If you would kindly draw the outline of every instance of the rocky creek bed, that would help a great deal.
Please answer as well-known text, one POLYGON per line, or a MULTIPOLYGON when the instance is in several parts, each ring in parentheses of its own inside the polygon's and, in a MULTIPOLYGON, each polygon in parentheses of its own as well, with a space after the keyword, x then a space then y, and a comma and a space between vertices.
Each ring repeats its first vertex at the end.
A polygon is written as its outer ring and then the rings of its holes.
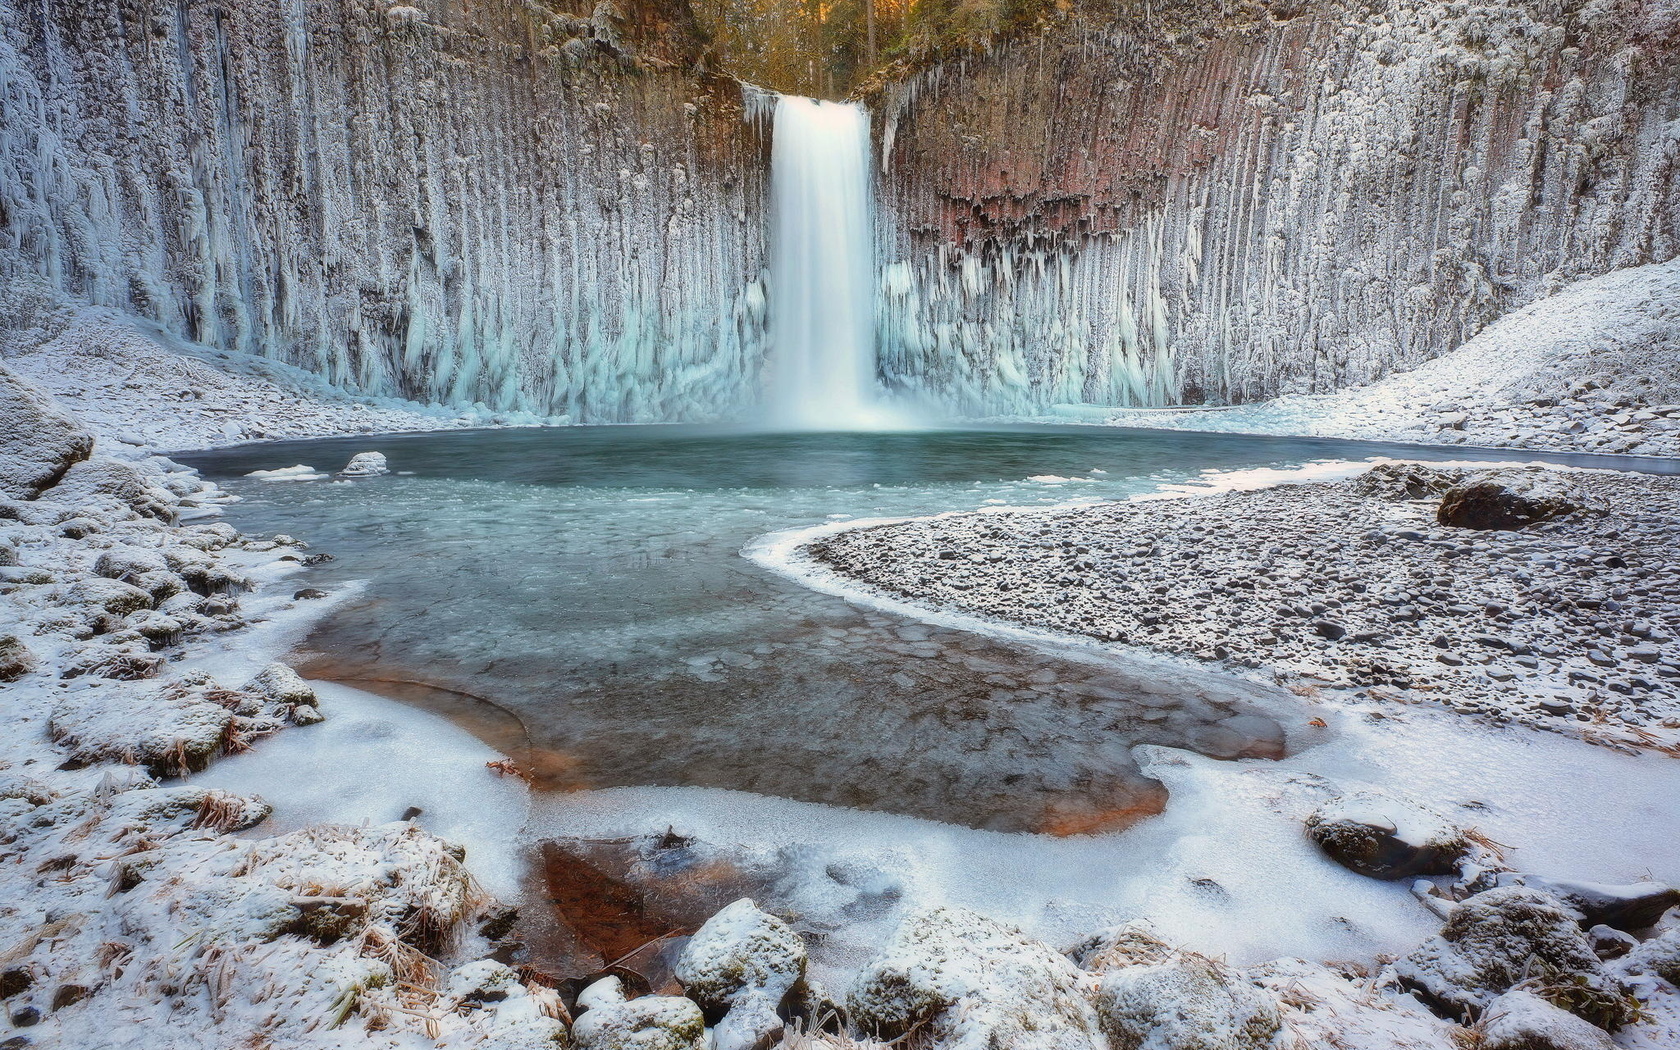
POLYGON ((1441 703, 1469 715, 1563 729, 1597 741, 1675 750, 1680 722, 1680 478, 1535 467, 1484 470, 1386 463, 1352 480, 1287 486, 1200 498, 1099 505, 1068 510, 947 516, 843 531, 813 543, 808 553, 842 576, 919 603, 1274 673, 1305 693, 1324 688, 1358 690, 1385 701, 1441 703), (1448 493, 1478 483, 1498 490, 1490 499, 1540 508, 1532 516, 1443 522, 1441 506, 1448 493))

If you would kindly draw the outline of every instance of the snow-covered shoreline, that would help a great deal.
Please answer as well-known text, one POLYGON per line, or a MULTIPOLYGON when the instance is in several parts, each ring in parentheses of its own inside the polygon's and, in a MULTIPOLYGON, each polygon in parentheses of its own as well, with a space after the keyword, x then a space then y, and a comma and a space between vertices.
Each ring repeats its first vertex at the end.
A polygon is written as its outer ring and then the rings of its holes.
MULTIPOLYGON (((1673 751, 1680 726, 1680 617, 1661 581, 1676 570, 1664 558, 1677 542, 1667 504, 1680 496, 1680 482, 1664 477, 1533 465, 1381 462, 1303 471, 1262 488, 1221 487, 1188 505, 1145 500, 1056 510, 993 508, 981 513, 835 525, 767 538, 748 555, 836 594, 975 629, 1071 639, 1076 646, 1126 648, 1219 664, 1310 689, 1350 691, 1401 703, 1439 702, 1485 718, 1521 721, 1602 741, 1673 751), (1435 523, 1435 508, 1448 488, 1483 476, 1564 489, 1586 509, 1530 530, 1470 530, 1435 523)), ((1196 495, 1187 487, 1160 496, 1196 495)))
MULTIPOLYGON (((344 597, 295 586, 310 555, 299 540, 244 536, 216 518, 229 497, 184 467, 99 440, 7 370, 0 371, 0 689, 10 730, 0 736, 0 978, 8 1046, 86 1048, 242 1045, 260 1033, 275 1046, 411 1046, 427 1035, 455 1031, 538 1040, 563 1032, 560 1000, 541 985, 510 987, 500 1006, 459 1016, 448 994, 450 969, 484 956, 506 923, 485 886, 505 894, 517 889, 511 841, 524 812, 525 787, 485 766, 498 757, 451 724, 414 712, 391 718, 388 702, 336 688, 314 689, 278 662, 315 619, 344 597), (372 1027, 348 1040, 338 1025, 355 1015, 372 1027), (471 841, 470 854, 433 830, 471 841), (475 834, 475 818, 494 812, 495 821, 475 834)), ((458 997, 490 977, 478 963, 458 997)))
POLYGON ((492 410, 485 406, 449 407, 347 393, 302 369, 248 355, 225 352, 176 338, 152 323, 108 309, 82 307, 53 311, 32 330, 9 333, 2 362, 52 396, 93 433, 107 454, 141 455, 156 451, 187 451, 280 440, 511 426, 565 425, 566 419, 492 410))

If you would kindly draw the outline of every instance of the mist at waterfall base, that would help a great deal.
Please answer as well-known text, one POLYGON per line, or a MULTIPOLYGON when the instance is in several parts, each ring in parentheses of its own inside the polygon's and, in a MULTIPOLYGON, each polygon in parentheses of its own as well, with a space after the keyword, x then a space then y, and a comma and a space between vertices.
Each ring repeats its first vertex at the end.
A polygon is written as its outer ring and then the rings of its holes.
POLYGON ((771 360, 763 423, 778 430, 897 430, 915 425, 908 411, 885 403, 876 380, 873 239, 869 115, 863 106, 781 95, 775 110, 771 167, 771 269, 770 302, 771 360))

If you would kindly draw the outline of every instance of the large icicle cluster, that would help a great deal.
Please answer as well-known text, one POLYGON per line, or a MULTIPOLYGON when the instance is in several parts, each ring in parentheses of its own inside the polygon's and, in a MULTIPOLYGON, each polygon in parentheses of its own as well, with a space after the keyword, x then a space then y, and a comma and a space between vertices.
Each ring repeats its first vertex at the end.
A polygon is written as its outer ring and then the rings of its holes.
POLYGON ((133 311, 191 340, 288 361, 362 392, 600 421, 691 418, 726 413, 755 396, 761 355, 764 145, 733 82, 678 72, 689 63, 661 42, 626 41, 655 23, 630 25, 604 3, 588 18, 505 0, 464 6, 424 0, 398 5, 360 0, 226 4, 187 0, 74 0, 46 5, 0 0, 0 323, 27 324, 40 305, 75 300, 133 311))
POLYGON ((1451 349, 1498 315, 1580 277, 1675 256, 1680 239, 1680 8, 1628 0, 1565 4, 1542 0, 1257 3, 1155 5, 1098 26, 1076 20, 1029 42, 923 71, 876 98, 883 162, 882 209, 898 243, 884 237, 880 313, 884 370, 895 385, 952 399, 970 411, 1012 414, 1067 403, 1158 404, 1181 400, 1236 401, 1361 383, 1451 349))

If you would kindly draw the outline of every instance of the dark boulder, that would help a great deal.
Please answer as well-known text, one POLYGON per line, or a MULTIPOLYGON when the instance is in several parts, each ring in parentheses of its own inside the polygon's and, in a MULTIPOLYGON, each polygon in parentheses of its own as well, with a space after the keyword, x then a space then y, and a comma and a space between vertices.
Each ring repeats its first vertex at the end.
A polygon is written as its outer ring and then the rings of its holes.
POLYGON ((1360 874, 1386 880, 1452 873, 1458 861, 1470 850, 1470 843, 1461 830, 1437 812, 1420 804, 1370 792, 1357 792, 1326 803, 1307 817, 1306 826, 1309 835, 1331 859, 1360 874))
POLYGON ((1584 502, 1579 495, 1554 479, 1517 474, 1498 474, 1473 477, 1446 491, 1437 511, 1437 520, 1440 525, 1481 530, 1515 530, 1568 515, 1582 509, 1584 502))

